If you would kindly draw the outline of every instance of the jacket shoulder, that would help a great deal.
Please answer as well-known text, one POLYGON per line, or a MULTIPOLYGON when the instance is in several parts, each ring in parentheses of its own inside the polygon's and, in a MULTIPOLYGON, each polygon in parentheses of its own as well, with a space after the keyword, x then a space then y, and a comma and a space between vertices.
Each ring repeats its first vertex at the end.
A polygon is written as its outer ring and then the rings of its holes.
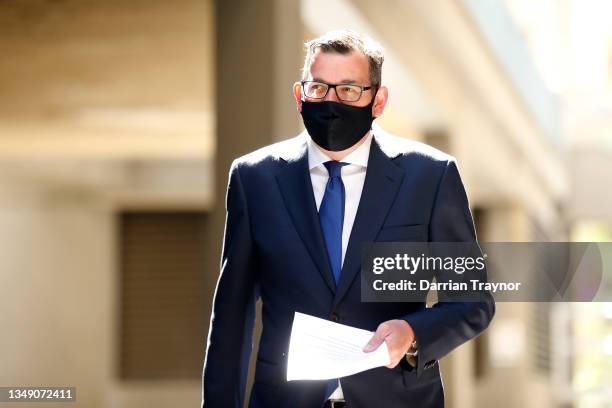
POLYGON ((382 151, 390 157, 394 158, 394 162, 401 161, 399 162, 414 160, 418 160, 422 162, 428 162, 432 164, 437 163, 446 163, 456 161, 455 157, 434 147, 422 142, 391 134, 378 128, 375 134, 376 139, 382 151))
POLYGON ((251 152, 241 156, 235 159, 232 164, 232 169, 237 168, 241 171, 245 170, 267 168, 271 166, 275 166, 282 160, 288 157, 297 157, 306 147, 306 138, 304 132, 298 135, 257 149, 251 152))

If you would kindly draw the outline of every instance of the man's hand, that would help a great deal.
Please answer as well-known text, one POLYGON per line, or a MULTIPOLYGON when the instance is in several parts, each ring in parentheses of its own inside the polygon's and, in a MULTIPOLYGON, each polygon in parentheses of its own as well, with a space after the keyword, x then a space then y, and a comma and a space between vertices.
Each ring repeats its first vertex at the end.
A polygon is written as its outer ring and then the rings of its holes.
POLYGON ((415 338, 413 330, 409 324, 403 320, 390 320, 380 324, 373 336, 363 350, 365 352, 371 352, 377 349, 384 340, 387 344, 388 349, 390 356, 390 364, 386 367, 394 368, 405 356, 415 338))

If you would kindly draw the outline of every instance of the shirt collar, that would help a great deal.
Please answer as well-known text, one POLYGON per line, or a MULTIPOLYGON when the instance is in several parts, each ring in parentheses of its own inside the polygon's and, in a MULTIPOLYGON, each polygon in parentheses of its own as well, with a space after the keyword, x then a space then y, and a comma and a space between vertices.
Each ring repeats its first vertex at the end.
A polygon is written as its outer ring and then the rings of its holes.
MULTIPOLYGON (((356 149, 344 158, 342 161, 343 162, 360 166, 367 168, 367 166, 372 138, 372 131, 370 131, 364 142, 356 149)), ((318 148, 309 136, 307 140, 308 148, 308 153, 309 171, 316 167, 323 165, 324 162, 331 160, 325 153, 318 148)))

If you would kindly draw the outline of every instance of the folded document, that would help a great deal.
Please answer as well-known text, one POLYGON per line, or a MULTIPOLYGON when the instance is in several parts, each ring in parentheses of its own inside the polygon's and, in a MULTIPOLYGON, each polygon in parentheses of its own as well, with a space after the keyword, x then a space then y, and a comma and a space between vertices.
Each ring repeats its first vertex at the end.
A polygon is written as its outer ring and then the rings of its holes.
POLYGON ((340 378, 373 368, 390 364, 390 359, 386 343, 385 341, 374 351, 367 353, 361 351, 372 337, 373 332, 335 323, 327 320, 296 312, 294 319, 291 335, 288 359, 287 380, 320 380, 340 378))

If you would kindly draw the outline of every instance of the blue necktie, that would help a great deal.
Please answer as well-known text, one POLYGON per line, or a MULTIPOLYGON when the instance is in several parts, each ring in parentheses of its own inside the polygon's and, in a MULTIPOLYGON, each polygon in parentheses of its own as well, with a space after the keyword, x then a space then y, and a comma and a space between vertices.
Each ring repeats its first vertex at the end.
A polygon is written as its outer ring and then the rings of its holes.
POLYGON ((319 218, 324 238, 332 272, 337 286, 340 278, 342 259, 342 233, 344 217, 345 195, 344 185, 341 178, 341 167, 349 163, 334 161, 327 161, 324 164, 328 171, 329 177, 321 204, 319 210, 319 218))
MULTIPOLYGON (((349 163, 334 161, 327 161, 324 164, 328 171, 329 177, 321 204, 319 210, 319 218, 331 267, 337 288, 339 282, 342 262, 342 234, 344 217, 345 197, 345 190, 341 175, 341 167, 349 163)), ((325 399, 327 399, 338 386, 338 379, 332 379, 327 381, 325 399)))

